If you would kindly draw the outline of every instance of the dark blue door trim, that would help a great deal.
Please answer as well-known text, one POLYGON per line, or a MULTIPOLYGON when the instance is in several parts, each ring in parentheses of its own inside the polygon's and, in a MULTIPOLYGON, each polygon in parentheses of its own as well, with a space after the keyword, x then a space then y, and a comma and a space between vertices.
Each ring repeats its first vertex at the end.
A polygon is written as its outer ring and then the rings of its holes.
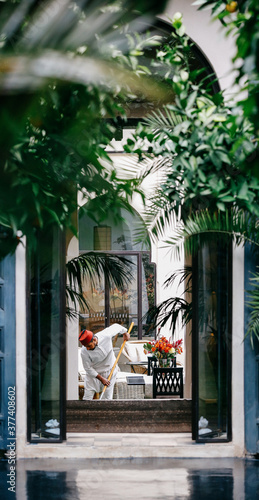
MULTIPOLYGON (((257 340, 254 340, 254 349, 253 349, 249 338, 245 338, 244 357, 244 395, 245 417, 245 444, 247 452, 251 454, 259 454, 259 344, 257 340)), ((245 301, 248 299, 246 291, 252 288, 249 279, 258 268, 255 267, 259 265, 258 253, 252 252, 250 248, 246 246, 245 251, 245 301)), ((245 331, 249 318, 249 309, 245 303, 245 331)))
MULTIPOLYGON (((15 256, 9 256, 0 262, 0 449, 3 450, 7 449, 8 437, 10 437, 8 433, 8 409, 10 417, 15 418, 15 378, 16 374, 15 363, 15 278, 15 256)), ((14 427, 14 420, 10 419, 9 426, 14 427)), ((13 439, 13 429, 9 429, 12 434, 13 439)))

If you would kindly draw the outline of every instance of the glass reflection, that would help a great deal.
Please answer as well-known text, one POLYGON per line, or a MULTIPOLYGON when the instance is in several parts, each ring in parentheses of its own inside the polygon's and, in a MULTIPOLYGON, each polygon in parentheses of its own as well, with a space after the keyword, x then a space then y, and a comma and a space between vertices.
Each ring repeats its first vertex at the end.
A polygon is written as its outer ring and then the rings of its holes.
POLYGON ((48 239, 40 235, 38 239, 38 247, 30 260, 31 266, 30 293, 30 309, 31 313, 30 330, 30 362, 29 371, 30 395, 29 401, 30 409, 29 433, 32 441, 45 438, 60 439, 60 410, 61 365, 60 361, 63 335, 62 326, 61 298, 64 292, 61 288, 61 262, 59 249, 61 240, 60 231, 49 232, 48 239))
MULTIPOLYGON (((230 500, 245 500, 258 498, 258 482, 259 464, 257 460, 214 458, 207 457, 198 459, 137 458, 133 459, 90 460, 74 459, 50 459, 46 460, 38 459, 37 464, 32 460, 17 461, 17 483, 18 497, 28 500, 48 498, 49 500, 70 499, 81 500, 89 497, 93 500, 98 500, 102 498, 122 498, 128 500, 135 498, 193 500, 213 499, 230 500)), ((6 480, 7 466, 3 461, 0 468, 0 483, 4 496, 7 488, 6 480)))
POLYGON ((80 315, 79 328, 80 332, 84 328, 95 333, 105 328, 106 324, 105 317, 105 291, 104 276, 102 280, 100 280, 93 288, 89 281, 85 280, 83 285, 84 295, 89 307, 88 311, 81 311, 80 315))
POLYGON ((198 293, 199 325, 198 352, 198 428, 198 435, 200 439, 208 438, 225 439, 229 438, 228 419, 228 403, 229 399, 228 388, 228 376, 230 357, 229 312, 229 259, 227 246, 214 242, 200 250, 198 258, 198 293))
POLYGON ((110 324, 115 323, 119 323, 128 328, 133 321, 136 326, 138 323, 138 260, 136 255, 127 255, 127 260, 131 262, 131 267, 130 271, 132 278, 130 282, 126 285, 122 287, 115 287, 110 290, 109 299, 109 314, 110 324))

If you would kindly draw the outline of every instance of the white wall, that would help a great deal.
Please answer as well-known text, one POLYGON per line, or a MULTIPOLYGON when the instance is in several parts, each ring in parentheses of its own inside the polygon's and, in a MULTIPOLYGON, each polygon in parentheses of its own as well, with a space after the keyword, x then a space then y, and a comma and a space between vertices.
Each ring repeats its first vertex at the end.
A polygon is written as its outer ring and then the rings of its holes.
MULTIPOLYGON (((78 400, 78 343, 79 327, 79 323, 77 319, 68 319, 67 322, 67 360, 67 400, 78 400)), ((69 243, 66 257, 67 261, 79 255, 79 242, 77 238, 73 237, 69 243)))
POLYGON ((186 32, 189 36, 201 50, 205 55, 214 69, 218 78, 221 89, 228 89, 227 94, 233 94, 233 87, 234 75, 231 70, 232 66, 231 60, 235 53, 235 44, 230 38, 226 38, 224 28, 220 22, 211 20, 210 10, 198 11, 196 6, 192 6, 193 0, 170 0, 167 5, 164 14, 158 17, 170 23, 169 19, 172 19, 174 14, 177 12, 183 13, 183 23, 186 28, 186 32))
POLYGON ((240 451, 244 450, 245 443, 244 430, 244 341, 244 247, 233 247, 233 286, 232 309, 232 425, 233 441, 240 451))

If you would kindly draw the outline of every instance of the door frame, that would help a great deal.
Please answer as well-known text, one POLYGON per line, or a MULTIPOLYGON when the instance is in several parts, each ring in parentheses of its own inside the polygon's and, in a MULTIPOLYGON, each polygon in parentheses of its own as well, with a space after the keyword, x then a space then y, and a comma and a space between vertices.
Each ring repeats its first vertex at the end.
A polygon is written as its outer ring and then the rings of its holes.
POLYGON ((16 325, 15 302, 15 254, 8 256, 0 262, 0 341, 0 381, 1 385, 0 396, 0 450, 6 450, 9 440, 15 440, 15 432, 12 428, 15 427, 16 401, 16 325))

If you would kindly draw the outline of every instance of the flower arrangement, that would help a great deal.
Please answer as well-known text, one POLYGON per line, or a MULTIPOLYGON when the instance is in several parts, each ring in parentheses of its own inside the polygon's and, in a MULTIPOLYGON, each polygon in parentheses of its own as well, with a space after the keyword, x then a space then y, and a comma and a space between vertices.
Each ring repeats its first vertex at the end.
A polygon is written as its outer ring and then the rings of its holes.
MULTIPOLYGON (((164 337, 160 337, 162 338, 149 342, 145 343, 143 347, 145 354, 149 353, 156 357, 160 363, 163 359, 163 367, 170 365, 170 360, 175 358, 176 354, 180 354, 183 352, 182 345, 183 340, 181 339, 171 343, 164 337)), ((162 365, 162 363, 159 364, 162 365)))

